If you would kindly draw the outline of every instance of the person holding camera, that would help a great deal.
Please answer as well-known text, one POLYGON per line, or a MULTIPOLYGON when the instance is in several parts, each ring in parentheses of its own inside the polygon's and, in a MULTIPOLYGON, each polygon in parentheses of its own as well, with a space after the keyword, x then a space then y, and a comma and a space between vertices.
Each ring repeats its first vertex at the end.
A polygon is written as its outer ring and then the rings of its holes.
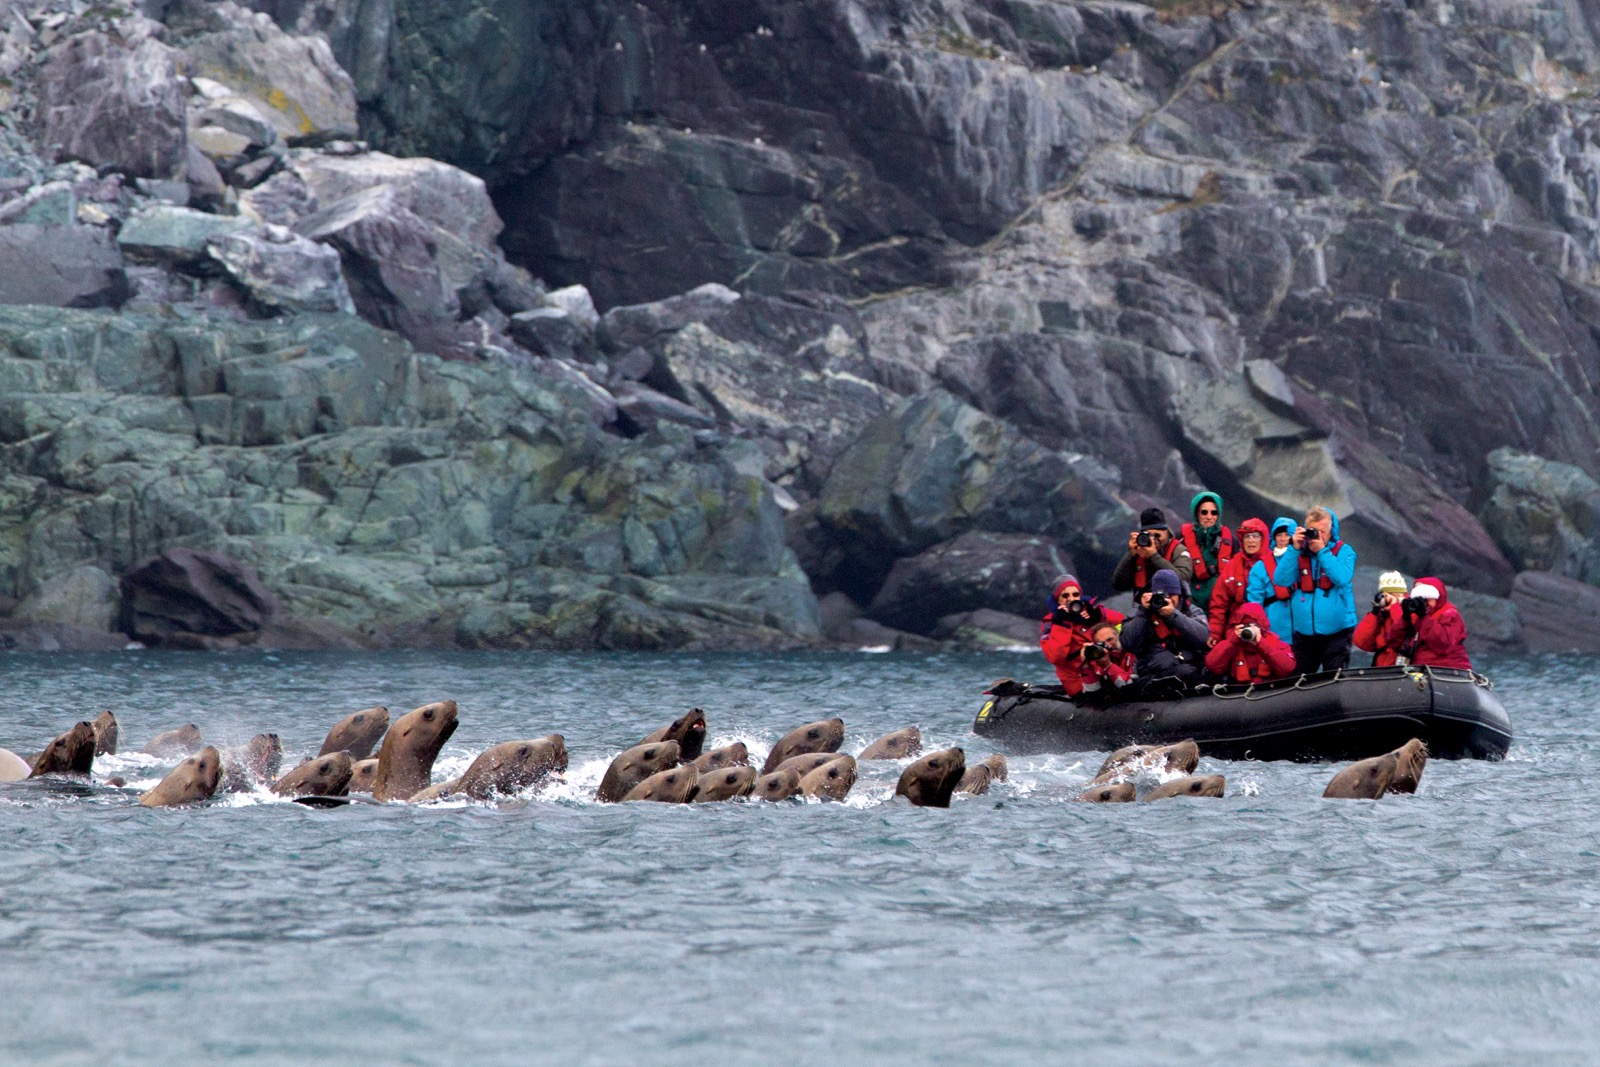
POLYGON ((1136 658, 1121 647, 1117 626, 1109 622, 1102 622, 1092 628, 1090 642, 1083 647, 1081 672, 1082 686, 1080 703, 1104 707, 1118 699, 1133 682, 1136 669, 1136 658))
POLYGON ((1208 622, 1189 605, 1176 571, 1163 569, 1154 572, 1150 589, 1136 597, 1138 612, 1123 625, 1121 646, 1136 657, 1137 675, 1140 681, 1175 678, 1186 685, 1199 682, 1208 645, 1208 622))
POLYGON ((1354 548, 1340 540, 1337 515, 1322 506, 1313 506, 1307 513, 1304 525, 1297 528, 1291 540, 1291 549, 1278 559, 1272 584, 1291 588, 1290 605, 1293 647, 1299 673, 1307 674, 1347 667, 1356 619, 1352 586, 1357 558, 1354 548))
POLYGON ((1162 570, 1172 570, 1185 585, 1193 580, 1193 559, 1183 544, 1174 537, 1160 508, 1151 507, 1141 513, 1139 530, 1130 533, 1127 552, 1113 571, 1112 586, 1117 591, 1134 591, 1137 597, 1150 588, 1153 575, 1162 570))
POLYGON ((1290 604, 1294 587, 1277 585, 1273 580, 1278 563, 1292 548, 1292 539, 1298 524, 1293 518, 1281 516, 1272 522, 1270 554, 1264 554, 1260 564, 1252 568, 1249 576, 1246 600, 1264 605, 1272 631, 1286 643, 1292 643, 1294 634, 1290 604))
POLYGON ((1092 641, 1092 632, 1097 626, 1109 624, 1114 627, 1125 621, 1125 616, 1115 610, 1105 608, 1083 594, 1081 584, 1075 577, 1068 575, 1056 581, 1053 592, 1054 609, 1041 622, 1041 651, 1055 668, 1058 679, 1069 696, 1076 698, 1085 688, 1082 672, 1084 662, 1083 651, 1092 641))
POLYGON ((1259 604, 1243 603, 1231 618, 1231 629, 1206 657, 1205 666, 1210 673, 1229 682, 1254 684, 1291 676, 1295 673, 1296 659, 1292 648, 1273 633, 1268 625, 1265 609, 1259 604))
POLYGON ((1256 565, 1269 558, 1266 549, 1268 529, 1262 519, 1250 518, 1241 523, 1237 531, 1238 549, 1229 560, 1212 591, 1208 610, 1210 629, 1210 638, 1214 645, 1225 637, 1231 619, 1240 606, 1249 601, 1250 574, 1256 565))
POLYGON ((1192 600, 1203 611, 1209 611, 1214 588, 1228 567, 1237 547, 1233 532, 1221 523, 1222 503, 1220 496, 1212 491, 1203 491, 1195 496, 1191 503, 1193 521, 1180 526, 1179 537, 1192 562, 1192 600))
POLYGON ((1378 590, 1369 613, 1360 620, 1353 634, 1353 643, 1356 648, 1373 653, 1373 667, 1386 667, 1402 663, 1402 642, 1400 636, 1402 621, 1401 603, 1407 593, 1407 586, 1403 574, 1390 570, 1379 577, 1378 590))
POLYGON ((1450 603, 1444 583, 1433 576, 1417 579, 1408 597, 1399 603, 1400 623, 1395 637, 1412 665, 1472 670, 1466 647, 1467 628, 1458 610, 1450 603))

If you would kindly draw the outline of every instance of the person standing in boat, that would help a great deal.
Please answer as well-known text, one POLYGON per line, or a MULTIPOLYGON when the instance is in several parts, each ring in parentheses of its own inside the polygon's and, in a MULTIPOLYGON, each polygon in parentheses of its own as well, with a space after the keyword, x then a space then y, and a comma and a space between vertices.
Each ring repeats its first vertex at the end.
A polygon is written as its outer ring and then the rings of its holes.
POLYGON ((1222 501, 1219 495, 1209 490, 1195 495, 1191 503, 1192 522, 1184 523, 1180 528, 1179 537, 1192 562, 1192 599, 1202 612, 1209 612, 1214 588, 1231 561, 1237 547, 1232 530, 1221 523, 1222 501))
POLYGON ((1264 605, 1271 629, 1283 642, 1292 644, 1294 631, 1289 600, 1293 591, 1291 587, 1276 585, 1273 580, 1278 562, 1292 548, 1292 540, 1297 524, 1293 518, 1280 517, 1271 524, 1271 553, 1264 553, 1262 561, 1251 569, 1248 581, 1247 600, 1264 605))
POLYGON ((1210 626, 1210 639, 1214 645, 1225 637, 1233 615, 1242 605, 1250 600, 1249 589, 1251 572, 1266 559, 1271 559, 1266 550, 1268 528, 1261 519, 1251 518, 1241 523, 1237 533, 1238 549, 1220 574, 1212 591, 1208 611, 1210 626))
POLYGON ((1175 678, 1186 685, 1199 682, 1208 645, 1209 631, 1207 620, 1189 602, 1176 572, 1164 569, 1156 571, 1151 580, 1152 588, 1135 598, 1139 609, 1124 625, 1121 634, 1121 646, 1136 657, 1139 683, 1175 678))
POLYGON ((1228 682, 1252 684, 1288 677, 1295 673, 1296 661, 1293 650, 1269 629, 1264 607, 1253 603, 1244 603, 1238 608, 1232 618, 1231 631, 1207 654, 1206 667, 1211 674, 1228 682))
POLYGON ((1113 572, 1112 587, 1119 592, 1133 591, 1137 597, 1151 588, 1152 576, 1162 570, 1172 570, 1185 585, 1193 581, 1193 564, 1187 549, 1173 535, 1162 509, 1151 507, 1141 513, 1139 530, 1129 534, 1128 550, 1113 572))
POLYGON ((1041 651, 1056 670, 1058 679, 1069 696, 1076 697, 1085 689, 1082 674, 1084 650, 1092 641, 1093 628, 1102 623, 1121 624, 1126 618, 1120 612, 1105 608, 1083 594, 1081 584, 1074 576, 1066 575, 1056 582, 1053 592, 1054 609, 1041 621, 1041 651))
POLYGON ((1298 527, 1291 542, 1292 549, 1278 559, 1272 584, 1292 589, 1289 602, 1297 669, 1302 675, 1347 667, 1356 618, 1352 585, 1358 557, 1353 547, 1340 540, 1337 515, 1322 506, 1309 508, 1304 526, 1298 527))
POLYGON ((1459 612, 1450 602, 1444 582, 1432 576, 1417 579, 1411 591, 1411 596, 1400 603, 1400 623, 1396 636, 1412 665, 1472 670, 1466 647, 1467 628, 1459 612))
POLYGON ((1397 571, 1388 571, 1379 577, 1378 590, 1369 613, 1358 623, 1353 635, 1353 643, 1356 648, 1373 654, 1373 667, 1403 665, 1401 630, 1403 625, 1401 604, 1407 593, 1405 577, 1397 571))

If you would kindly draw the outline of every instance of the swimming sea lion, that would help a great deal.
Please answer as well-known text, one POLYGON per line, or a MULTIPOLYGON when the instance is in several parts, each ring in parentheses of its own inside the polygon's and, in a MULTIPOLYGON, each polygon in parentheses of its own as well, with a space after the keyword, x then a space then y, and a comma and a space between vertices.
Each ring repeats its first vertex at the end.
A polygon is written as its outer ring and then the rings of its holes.
POLYGON ((216 747, 208 747, 185 759, 156 786, 141 795, 139 803, 147 807, 178 806, 198 803, 210 798, 216 791, 221 775, 221 758, 216 747))
POLYGON ((636 786, 654 774, 677 765, 679 749, 675 740, 637 745, 622 752, 610 764, 597 790, 596 799, 602 802, 619 802, 636 786))
POLYGON ((0 783, 10 783, 24 780, 30 776, 32 771, 30 764, 15 753, 5 749, 0 749, 0 783))
POLYGON ((1225 779, 1223 775, 1208 775, 1184 777, 1162 784, 1144 796, 1144 802, 1183 796, 1218 798, 1224 797, 1225 779))
POLYGON ((988 790, 993 781, 1004 781, 1008 775, 1008 767, 1004 756, 997 753, 986 757, 982 762, 967 767, 958 786, 956 791, 976 795, 984 795, 988 790))
POLYGON ((37 756, 32 764, 29 777, 55 773, 88 774, 91 770, 95 752, 94 732, 90 722, 80 721, 55 739, 37 756))
POLYGON ((1414 738, 1393 752, 1397 759, 1397 768, 1388 788, 1390 793, 1415 793, 1417 789, 1428 758, 1426 744, 1419 739, 1414 738))
POLYGON ((762 774, 768 774, 775 770, 787 759, 796 755, 810 753, 837 752, 844 737, 844 725, 841 719, 834 718, 811 723, 798 727, 782 737, 772 748, 762 768, 762 774))
POLYGON ((160 757, 185 756, 194 753, 202 747, 201 732, 195 724, 189 723, 177 729, 158 734, 142 750, 143 754, 160 757))
POLYGON ((271 790, 281 796, 293 797, 314 796, 347 796, 354 762, 346 751, 340 750, 330 754, 319 756, 300 765, 278 780, 271 790))
POLYGON ((784 768, 792 768, 803 778, 808 774, 832 761, 848 758, 845 753, 823 752, 821 753, 807 753, 791 757, 782 762, 775 770, 780 770, 784 768))
POLYGON ((800 790, 800 776, 791 768, 785 768, 760 776, 755 782, 750 795, 759 799, 771 801, 785 800, 798 794, 800 790))
POLYGON ((353 760, 358 762, 369 757, 390 726, 390 716, 387 707, 375 706, 354 713, 337 722, 327 734, 318 755, 326 755, 340 750, 349 752, 353 760))
POLYGON ((1090 784, 1101 784, 1149 770, 1167 773, 1177 772, 1188 775, 1196 769, 1199 757, 1199 748, 1193 740, 1186 740, 1167 746, 1129 746, 1112 753, 1090 784))
POLYGON ((749 765, 748 747, 741 741, 733 744, 704 753, 693 762, 698 774, 704 775, 715 770, 749 765))
POLYGON ((953 794, 965 771, 965 752, 959 748, 949 748, 926 755, 910 765, 902 773, 896 786, 896 796, 906 796, 913 805, 948 808, 953 794))
POLYGON ((95 737, 96 744, 95 751, 96 756, 116 754, 119 737, 119 724, 114 714, 108 710, 101 713, 91 724, 95 737))
POLYGON ((1324 791, 1323 798, 1354 799, 1379 799, 1388 791, 1399 766, 1399 759, 1395 751, 1380 756, 1359 761, 1347 767, 1335 775, 1324 791))
POLYGON ((678 766, 654 774, 637 784, 622 798, 624 802, 635 801, 649 801, 686 804, 692 802, 698 790, 698 777, 692 766, 678 766))
POLYGON ((353 768, 349 789, 350 793, 371 793, 375 781, 379 762, 377 758, 369 758, 356 763, 353 768))
POLYGON ((1133 802, 1137 796, 1135 786, 1130 782, 1121 782, 1110 785, 1092 786, 1073 799, 1077 801, 1096 803, 1110 803, 1133 802))
POLYGON ((679 744, 679 758, 681 762, 693 762, 701 756, 706 733, 706 719, 702 709, 695 708, 666 726, 655 731, 643 738, 640 744, 648 744, 671 740, 679 744))
POLYGON ((494 746, 479 755, 463 775, 452 783, 451 794, 463 794, 479 801, 488 801, 496 794, 513 795, 568 767, 568 755, 562 734, 553 734, 545 737, 508 742, 494 746))
POLYGON ((806 796, 832 800, 843 800, 857 779, 857 760, 847 755, 840 755, 802 776, 799 783, 800 792, 806 796))
POLYGON ((874 760, 894 760, 914 757, 920 754, 922 749, 922 738, 919 730, 915 725, 885 735, 870 744, 856 757, 857 761, 874 760))
POLYGON ((403 715, 388 730, 380 748, 378 769, 373 784, 373 796, 378 801, 405 800, 430 784, 433 765, 440 750, 459 725, 456 701, 446 700, 425 705, 403 715))
POLYGON ((721 801, 747 796, 753 791, 757 776, 755 769, 747 766, 733 766, 715 769, 699 775, 698 790, 692 802, 699 803, 721 801))
POLYGON ((227 792, 249 791, 260 784, 267 784, 277 777, 281 765, 282 747, 278 735, 274 733, 256 734, 243 749, 226 753, 223 757, 223 774, 220 789, 227 792))

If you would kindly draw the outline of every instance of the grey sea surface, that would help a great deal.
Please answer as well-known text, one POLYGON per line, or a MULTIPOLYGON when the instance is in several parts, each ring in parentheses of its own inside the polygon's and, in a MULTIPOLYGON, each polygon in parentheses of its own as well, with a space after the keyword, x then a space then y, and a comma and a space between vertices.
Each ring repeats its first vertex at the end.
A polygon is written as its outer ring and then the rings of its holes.
MULTIPOLYGON (((0 789, 0 1064, 248 1064, 1131 1063, 1592 1063, 1600 983, 1600 805, 1594 659, 1509 657, 1486 662, 1518 735, 1505 763, 1431 761, 1418 795, 1365 803, 1320 799, 1333 766, 1202 761, 1201 771, 1227 775, 1226 799, 1101 806, 1070 803, 1101 762, 1098 752, 1012 758, 1010 781, 941 812, 890 799, 901 764, 869 764, 847 803, 595 804, 589 798, 612 754, 694 705, 707 710, 708 747, 743 739, 757 758, 793 724, 838 714, 852 753, 883 732, 916 722, 930 746, 961 744, 973 760, 993 749, 969 730, 985 684, 998 676, 1049 678, 1037 655, 159 654, 0 657, 7 680, 0 746, 32 751, 75 720, 114 709, 129 753, 157 732, 194 720, 211 742, 241 743, 260 730, 280 733, 290 767, 344 714, 377 703, 397 713, 434 699, 457 699, 462 721, 435 774, 457 773, 490 743, 561 731, 572 757, 565 780, 511 805, 371 805, 316 811, 253 792, 194 810, 142 810, 132 790, 30 783, 0 789)), ((153 784, 171 763, 125 754, 97 760, 96 775, 153 784)))

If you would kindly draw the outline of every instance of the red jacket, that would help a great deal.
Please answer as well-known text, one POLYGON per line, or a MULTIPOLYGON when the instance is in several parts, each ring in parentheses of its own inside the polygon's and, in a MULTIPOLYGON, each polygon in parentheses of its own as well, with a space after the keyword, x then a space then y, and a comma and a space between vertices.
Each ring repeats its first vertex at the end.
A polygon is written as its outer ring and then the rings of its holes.
POLYGON ((1399 635, 1403 625, 1400 606, 1397 602, 1382 612, 1370 612, 1358 623, 1353 636, 1353 643, 1357 648, 1374 654, 1373 667, 1383 667, 1396 665, 1404 643, 1399 635))
POLYGON ((1426 615, 1416 619, 1402 616, 1395 637, 1408 652, 1412 664, 1418 666, 1434 666, 1471 670, 1471 663, 1465 649, 1466 625, 1456 608, 1449 602, 1446 588, 1440 580, 1430 577, 1417 579, 1416 585, 1427 584, 1439 589, 1440 597, 1432 602, 1426 615))
POLYGON ((1103 691, 1120 689, 1132 682, 1137 660, 1133 654, 1125 651, 1119 651, 1104 658, 1091 661, 1083 661, 1080 671, 1081 681, 1081 693, 1098 693, 1103 691))
POLYGON ((1091 641, 1092 628, 1104 622, 1120 625, 1127 618, 1119 612, 1105 608, 1091 601, 1090 605, 1093 621, 1089 623, 1056 623, 1054 613, 1044 617, 1041 624, 1041 649, 1046 658, 1055 668, 1058 679, 1069 696, 1078 696, 1085 688, 1081 673, 1082 668, 1081 649, 1091 641))
POLYGON ((1212 673, 1233 682, 1246 683, 1263 682, 1292 675, 1295 670, 1295 659, 1292 649, 1272 632, 1261 604, 1246 603, 1237 610, 1230 624, 1251 623, 1259 632, 1258 642, 1251 644, 1242 641, 1230 631, 1207 655, 1206 668, 1212 673))
POLYGON ((1235 540, 1240 546, 1221 569, 1221 573, 1211 592, 1209 604, 1209 632, 1212 639, 1222 641, 1228 626, 1229 620, 1237 609, 1246 602, 1250 570, 1254 564, 1270 553, 1270 533, 1263 520, 1252 518, 1240 524, 1235 540), (1242 536, 1247 532, 1259 533, 1262 538, 1261 548, 1254 557, 1245 555, 1242 548, 1242 536))

